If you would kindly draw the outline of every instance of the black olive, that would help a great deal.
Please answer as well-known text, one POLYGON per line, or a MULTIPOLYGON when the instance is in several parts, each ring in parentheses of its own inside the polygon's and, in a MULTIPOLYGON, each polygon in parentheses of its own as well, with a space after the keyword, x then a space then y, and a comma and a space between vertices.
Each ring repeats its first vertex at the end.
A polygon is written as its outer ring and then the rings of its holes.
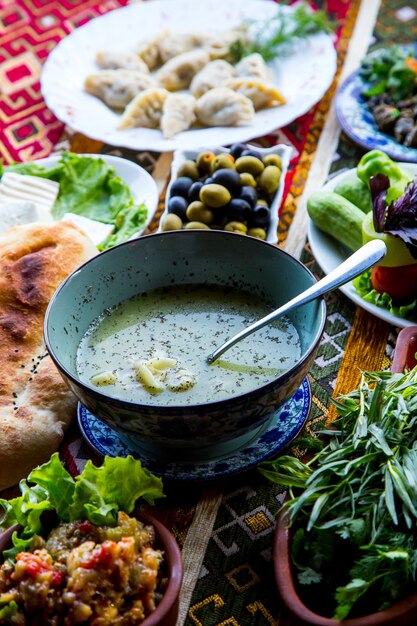
POLYGON ((244 200, 240 198, 233 198, 227 205, 225 208, 225 212, 228 221, 233 221, 246 222, 251 214, 252 213, 250 205, 244 200))
POLYGON ((188 201, 184 197, 180 196, 171 196, 168 202, 168 213, 174 213, 184 221, 186 220, 186 212, 188 205, 188 201))
POLYGON ((230 153, 236 160, 240 155, 241 157, 242 152, 247 149, 247 145, 246 144, 238 143, 234 143, 230 148, 230 153))
POLYGON ((214 180, 212 176, 208 176, 208 177, 204 179, 203 183, 204 185, 209 184, 215 183, 214 182, 214 180))
POLYGON ((227 168, 222 168, 214 172, 212 178, 214 183, 219 184, 225 187, 230 191, 232 195, 239 195, 242 186, 240 177, 239 173, 235 170, 227 168))
POLYGON ((262 156, 260 152, 256 150, 252 149, 247 149, 242 152, 241 156, 252 156, 262 161, 262 156))
POLYGON ((199 200, 199 196, 200 190, 203 185, 203 181, 195 181, 191 186, 189 189, 188 194, 188 198, 189 202, 193 202, 194 201, 199 200))
POLYGON ((240 193, 240 198, 244 200, 253 208, 256 206, 258 199, 258 195, 256 189, 250 186, 243 186, 240 193))
POLYGON ((252 211, 249 219, 249 223, 251 227, 265 227, 269 225, 271 217, 270 210, 267 206, 263 205, 257 205, 252 211))
POLYGON ((187 198, 188 193, 190 188, 194 181, 189 177, 180 177, 175 180, 172 184, 170 192, 170 196, 181 196, 187 198))

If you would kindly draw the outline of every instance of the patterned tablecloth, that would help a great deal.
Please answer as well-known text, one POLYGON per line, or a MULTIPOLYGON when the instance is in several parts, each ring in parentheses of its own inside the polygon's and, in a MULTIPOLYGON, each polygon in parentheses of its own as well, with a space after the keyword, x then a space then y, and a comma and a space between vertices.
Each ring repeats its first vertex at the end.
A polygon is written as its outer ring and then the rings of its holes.
MULTIPOLYGON (((266 481, 257 471, 237 475, 225 482, 191 490, 169 489, 168 498, 153 512, 169 524, 183 549, 185 572, 178 626, 225 626, 277 624, 295 626, 281 605, 274 581, 272 558, 272 543, 276 515, 284 495, 282 489, 266 481)), ((40 93, 39 80, 42 64, 56 43, 75 28, 94 17, 127 4, 126 0, 14 0, 0 0, 0 148, 3 162, 32 160, 69 148, 77 152, 99 152, 120 155, 139 163, 158 178, 161 190, 160 208, 149 228, 155 230, 163 204, 167 155, 114 148, 72 133, 46 108, 40 93)), ((363 0, 362 7, 359 0, 319 0, 314 6, 324 7, 340 24, 337 35, 338 68, 334 83, 319 103, 305 115, 285 128, 257 140, 261 146, 281 142, 294 145, 295 153, 287 178, 279 222, 279 244, 285 248, 311 167, 324 153, 319 144, 324 141, 335 92, 359 15, 361 20, 369 20, 368 31, 373 34, 369 44, 376 40, 399 41, 415 40, 417 33, 417 13, 414 0, 381 0, 363 0), (377 22, 366 10, 376 6, 377 22)), ((332 418, 331 397, 350 390, 357 386, 361 369, 377 370, 389 367, 397 330, 367 313, 337 292, 327 297, 328 315, 323 339, 309 375, 312 394, 312 405, 306 431, 313 433, 316 425, 332 418)), ((72 472, 80 471, 88 458, 96 459, 74 425, 61 448, 62 457, 72 472)), ((331 155, 331 172, 355 166, 363 151, 342 136, 331 155)), ((321 273, 306 243, 300 257, 318 277, 321 273)), ((302 455, 303 451, 295 441, 291 449, 294 454, 302 455)))

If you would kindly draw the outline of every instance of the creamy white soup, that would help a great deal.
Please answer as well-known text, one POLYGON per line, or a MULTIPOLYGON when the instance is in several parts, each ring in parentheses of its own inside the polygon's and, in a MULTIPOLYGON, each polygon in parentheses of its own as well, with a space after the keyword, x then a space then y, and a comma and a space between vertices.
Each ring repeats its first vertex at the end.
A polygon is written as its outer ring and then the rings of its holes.
POLYGON ((300 357, 301 352, 299 336, 294 326, 285 317, 257 331, 228 350, 215 363, 208 365, 206 358, 211 352, 240 330, 269 313, 274 308, 251 294, 228 287, 186 285, 162 288, 138 295, 104 311, 90 326, 81 341, 77 353, 77 369, 80 379, 113 397, 145 404, 174 405, 199 404, 221 400, 250 391, 270 381, 295 364, 300 357))

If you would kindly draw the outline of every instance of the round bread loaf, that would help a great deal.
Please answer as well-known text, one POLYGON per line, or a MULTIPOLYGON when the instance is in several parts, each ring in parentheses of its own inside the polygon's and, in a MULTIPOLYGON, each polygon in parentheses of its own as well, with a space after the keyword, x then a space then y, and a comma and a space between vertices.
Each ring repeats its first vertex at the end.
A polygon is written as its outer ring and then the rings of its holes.
POLYGON ((37 465, 48 460, 51 454, 57 450, 65 431, 75 414, 76 399, 64 382, 46 350, 43 333, 44 316, 48 303, 59 284, 76 268, 97 253, 97 249, 88 237, 74 225, 62 222, 47 224, 29 224, 11 228, 0 235, 0 359, 1 365, 0 388, 0 490, 14 485, 37 465))

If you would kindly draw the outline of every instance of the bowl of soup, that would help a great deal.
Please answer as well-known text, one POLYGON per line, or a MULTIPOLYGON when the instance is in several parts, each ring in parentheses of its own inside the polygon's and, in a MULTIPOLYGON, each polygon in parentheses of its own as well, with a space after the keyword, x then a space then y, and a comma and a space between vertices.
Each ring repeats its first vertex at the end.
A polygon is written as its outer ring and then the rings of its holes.
POLYGON ((91 259, 71 274, 57 289, 46 312, 44 330, 48 351, 70 389, 90 412, 116 430, 130 447, 180 459, 191 448, 198 457, 209 457, 214 449, 240 446, 265 430, 276 412, 296 391, 307 373, 322 336, 326 314, 324 299, 319 299, 298 308, 240 341, 210 365, 207 360, 209 354, 237 332, 278 307, 314 283, 316 279, 303 264, 284 251, 264 241, 234 233, 206 230, 186 230, 152 234, 114 247, 91 259))

